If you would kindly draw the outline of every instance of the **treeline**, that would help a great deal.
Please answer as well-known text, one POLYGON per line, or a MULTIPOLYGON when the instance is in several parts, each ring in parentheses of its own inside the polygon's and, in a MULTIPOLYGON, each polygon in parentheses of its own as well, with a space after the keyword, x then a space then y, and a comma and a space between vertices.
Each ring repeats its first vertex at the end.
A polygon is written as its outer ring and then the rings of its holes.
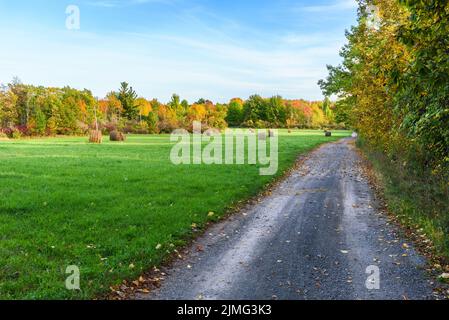
POLYGON ((435 175, 441 174, 448 169, 449 162, 449 1, 439 0, 420 1, 410 0, 405 1, 389 0, 362 0, 360 4, 358 23, 347 35, 349 42, 340 53, 344 60, 342 65, 335 67, 328 66, 330 72, 329 79, 319 82, 326 95, 337 94, 340 98, 335 108, 345 111, 347 117, 369 145, 386 153, 393 159, 400 158, 412 161, 432 170, 435 175))
POLYGON ((390 199, 395 199, 395 211, 424 226, 439 248, 445 248, 447 257, 449 257, 449 154, 449 2, 445 0, 418 1, 414 0, 366 0, 360 2, 358 24, 347 33, 348 43, 341 51, 344 62, 336 67, 329 66, 329 77, 319 83, 326 95, 336 94, 340 98, 335 107, 358 131, 365 149, 388 173, 390 199))
MULTIPOLYGON (((155 99, 149 100, 141 97, 126 83, 122 83, 120 89, 110 93, 103 99, 96 99, 89 90, 80 91, 69 87, 61 88, 47 88, 22 84, 18 79, 0 89, 0 134, 12 138, 24 136, 79 135, 85 134, 97 126, 105 133, 118 130, 127 133, 169 133, 178 128, 191 129, 193 121, 200 121, 204 128, 248 127, 259 128, 275 127, 280 128, 312 128, 335 127, 334 105, 327 99, 323 102, 311 102, 303 100, 288 101, 279 96, 265 99, 255 94, 245 101, 239 98, 232 99, 228 104, 215 103, 202 99, 192 104, 174 94, 169 102, 164 104, 155 99)), ((344 122, 337 126, 344 127, 344 122)))

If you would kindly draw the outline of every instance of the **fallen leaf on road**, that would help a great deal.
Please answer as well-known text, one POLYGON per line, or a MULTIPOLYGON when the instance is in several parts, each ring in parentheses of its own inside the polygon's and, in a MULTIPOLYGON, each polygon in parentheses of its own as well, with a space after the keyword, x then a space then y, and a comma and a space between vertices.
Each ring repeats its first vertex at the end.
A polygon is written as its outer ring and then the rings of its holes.
POLYGON ((137 291, 141 293, 144 293, 147 294, 151 292, 147 289, 138 289, 137 291))
POLYGON ((438 278, 440 278, 438 279, 444 282, 449 282, 449 273, 445 273, 441 274, 438 278))

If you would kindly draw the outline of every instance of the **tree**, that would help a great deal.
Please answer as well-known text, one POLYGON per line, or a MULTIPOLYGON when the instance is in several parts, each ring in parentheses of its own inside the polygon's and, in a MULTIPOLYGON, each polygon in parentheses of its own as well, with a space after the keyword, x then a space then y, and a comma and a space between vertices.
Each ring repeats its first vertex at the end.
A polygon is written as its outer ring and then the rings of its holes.
POLYGON ((17 97, 14 93, 10 91, 3 87, 0 91, 0 124, 2 128, 9 128, 15 126, 18 122, 18 114, 16 106, 17 101, 17 97))
POLYGON ((139 98, 136 100, 136 104, 139 110, 139 114, 140 120, 144 117, 148 116, 148 115, 152 110, 151 103, 144 98, 139 98))
POLYGON ((185 111, 189 108, 189 104, 187 100, 185 100, 185 99, 181 101, 181 106, 184 110, 185 111))
POLYGON ((349 100, 345 99, 343 99, 336 102, 334 110, 334 121, 339 124, 342 124, 347 127, 351 127, 354 125, 353 118, 352 107, 352 103, 350 102, 348 103, 349 100))
POLYGON ((16 76, 8 86, 11 91, 17 98, 16 103, 16 110, 18 118, 18 124, 23 126, 27 126, 30 115, 29 100, 29 88, 21 82, 22 81, 18 78, 16 76))
POLYGON ((148 127, 149 133, 152 134, 159 133, 159 129, 158 125, 159 121, 158 114, 155 112, 150 112, 147 117, 146 120, 148 127))
POLYGON ((176 111, 177 111, 181 108, 180 97, 179 95, 175 94, 173 94, 169 103, 168 104, 169 107, 176 111))
POLYGON ((249 97, 250 98, 244 102, 243 108, 244 122, 251 123, 255 124, 256 122, 265 120, 266 119, 265 110, 265 101, 261 96, 257 95, 253 95, 249 97))
POLYGON ((164 105, 160 105, 158 109, 158 114, 159 122, 158 126, 160 131, 166 133, 170 133, 174 130, 179 128, 179 119, 177 118, 176 111, 169 107, 164 105))
POLYGON ((398 29, 401 24, 407 24, 408 12, 395 1, 370 1, 360 2, 358 25, 354 27, 347 33, 348 43, 340 52, 344 62, 339 66, 335 67, 329 66, 329 75, 327 79, 319 82, 326 97, 334 93, 343 101, 339 101, 340 106, 344 105, 346 110, 350 109, 352 114, 354 126, 366 140, 371 147, 391 151, 402 121, 403 116, 402 112, 393 112, 398 89, 393 80, 395 74, 399 75, 406 67, 409 62, 409 54, 407 48, 397 40, 398 29), (372 20, 379 20, 379 23, 373 24, 372 20), (370 10, 374 5, 378 10, 370 10))
POLYGON ((234 99, 230 101, 227 112, 226 120, 230 127, 237 127, 241 126, 244 120, 243 107, 243 102, 239 99, 234 99))
POLYGON ((120 117, 124 110, 121 102, 118 98, 118 93, 114 92, 110 92, 103 101, 100 108, 103 113, 107 115, 107 119, 110 121, 116 121, 120 119, 120 117))
POLYGON ((157 111, 161 105, 161 103, 156 99, 154 99, 150 101, 151 108, 154 112, 158 112, 157 111))
POLYGON ((332 122, 334 116, 332 108, 332 103, 330 99, 326 96, 322 104, 322 109, 324 113, 324 114, 328 120, 328 121, 332 122))
POLYGON ((270 125, 272 127, 285 127, 286 125, 287 116, 284 101, 281 96, 272 96, 266 103, 266 120, 270 125))
POLYGON ((410 17, 402 23, 398 30, 398 39, 410 53, 411 61, 404 69, 392 73, 393 82, 398 88, 395 111, 404 115, 401 127, 409 137, 416 140, 422 153, 423 161, 427 163, 432 163, 437 172, 446 170, 449 176, 449 93, 449 62, 448 58, 449 52, 449 3, 445 0, 422 1, 410 0, 406 1, 402 0, 401 3, 405 4, 410 17))
POLYGON ((117 97, 120 102, 123 109, 122 115, 129 120, 136 120, 139 114, 139 109, 137 103, 136 105, 137 94, 129 84, 125 82, 122 82, 117 97))
POLYGON ((39 109, 37 109, 35 113, 35 132, 36 134, 41 136, 45 134, 47 126, 47 120, 45 114, 39 109))
POLYGON ((202 105, 206 104, 207 101, 203 98, 200 98, 197 102, 193 103, 197 105, 202 105))

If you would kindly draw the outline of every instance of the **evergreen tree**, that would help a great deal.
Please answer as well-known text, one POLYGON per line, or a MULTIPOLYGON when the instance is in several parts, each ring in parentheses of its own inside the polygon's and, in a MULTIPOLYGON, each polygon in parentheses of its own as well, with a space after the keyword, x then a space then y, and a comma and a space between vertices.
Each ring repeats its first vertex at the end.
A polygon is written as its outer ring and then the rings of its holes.
POLYGON ((139 109, 136 100, 138 96, 137 94, 129 84, 125 82, 122 82, 119 91, 117 95, 118 100, 120 101, 123 109, 122 115, 129 120, 136 120, 139 114, 139 109))

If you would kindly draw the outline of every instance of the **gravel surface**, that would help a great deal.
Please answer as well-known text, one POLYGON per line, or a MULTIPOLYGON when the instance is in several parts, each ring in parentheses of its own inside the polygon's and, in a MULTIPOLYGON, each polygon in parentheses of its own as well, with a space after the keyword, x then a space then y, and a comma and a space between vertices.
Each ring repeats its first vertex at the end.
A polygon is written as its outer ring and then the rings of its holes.
POLYGON ((370 299, 433 299, 432 282, 423 269, 426 262, 400 234, 377 209, 378 205, 368 180, 363 176, 360 157, 354 149, 352 139, 344 139, 339 142, 325 145, 308 155, 302 165, 274 189, 272 194, 211 228, 192 245, 187 256, 177 261, 165 272, 167 276, 161 287, 149 294, 137 296, 138 299, 154 299, 158 300, 177 299, 193 300, 200 299, 265 300, 370 299), (379 281, 369 281, 370 274, 379 268, 379 281), (367 284, 374 286, 379 283, 379 289, 368 289, 367 284))

